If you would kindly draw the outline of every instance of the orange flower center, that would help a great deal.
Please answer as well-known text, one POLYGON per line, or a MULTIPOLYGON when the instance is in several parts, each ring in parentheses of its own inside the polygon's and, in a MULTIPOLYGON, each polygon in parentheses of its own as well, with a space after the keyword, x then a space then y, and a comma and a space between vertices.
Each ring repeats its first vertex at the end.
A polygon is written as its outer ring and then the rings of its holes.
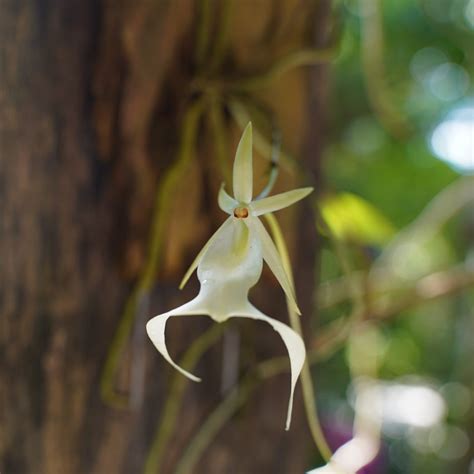
POLYGON ((247 218, 249 214, 248 208, 244 207, 239 207, 235 208, 233 213, 236 218, 247 218))

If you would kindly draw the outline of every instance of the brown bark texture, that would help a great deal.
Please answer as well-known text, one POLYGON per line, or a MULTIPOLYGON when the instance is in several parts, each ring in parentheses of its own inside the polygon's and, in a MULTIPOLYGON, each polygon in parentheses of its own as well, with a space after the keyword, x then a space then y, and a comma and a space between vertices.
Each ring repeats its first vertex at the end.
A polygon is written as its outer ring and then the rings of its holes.
MULTIPOLYGON (((215 146, 206 105, 198 120, 197 147, 175 183, 164 192, 166 219, 154 279, 126 341, 115 380, 117 390, 128 394, 131 400, 125 410, 110 406, 100 398, 101 374, 127 298, 146 266, 156 193, 176 163, 186 113, 205 93, 197 85, 201 77, 233 79, 259 73, 293 49, 323 44, 314 37, 329 22, 329 11, 308 1, 233 1, 230 9, 225 54, 211 65, 195 54, 206 5, 210 5, 208 49, 212 49, 224 20, 215 20, 226 11, 226 1, 159 0, 1 0, 0 11, 0 473, 9 474, 142 473, 175 374, 147 340, 143 324, 151 317, 183 302, 198 289, 195 276, 185 292, 176 291, 180 277, 221 219, 214 199, 222 178, 215 156, 215 146)), ((289 386, 289 373, 264 380, 205 450, 193 472, 220 473, 304 473, 314 452, 303 413, 300 389, 296 395, 292 430, 283 430, 289 386)), ((311 168, 317 180, 322 138, 325 65, 315 70, 297 68, 279 76, 260 89, 241 93, 248 103, 261 103, 274 114, 282 131, 284 146, 311 168)), ((189 383, 158 472, 172 473, 186 446, 212 410, 222 401, 221 376, 224 347, 221 340, 206 352, 194 371, 204 377, 204 384, 189 383)), ((264 324, 231 322, 230 326, 239 336, 239 374, 265 359, 286 353, 278 336, 264 324)), ((295 213, 283 212, 280 220, 290 242, 299 244, 297 275, 305 312, 311 312, 316 242, 309 209, 300 219, 308 231, 298 241, 289 225, 298 221, 295 213)), ((209 319, 196 317, 170 321, 167 333, 171 352, 177 359, 196 337, 212 325, 209 319)), ((284 298, 269 273, 265 273, 254 294, 254 300, 265 312, 285 321, 284 298)), ((227 159, 230 166, 240 130, 230 116, 226 92, 217 98, 228 137, 227 159)), ((289 189, 297 180, 283 171, 275 191, 289 189)), ((257 186, 264 185, 265 161, 256 156, 257 186)))

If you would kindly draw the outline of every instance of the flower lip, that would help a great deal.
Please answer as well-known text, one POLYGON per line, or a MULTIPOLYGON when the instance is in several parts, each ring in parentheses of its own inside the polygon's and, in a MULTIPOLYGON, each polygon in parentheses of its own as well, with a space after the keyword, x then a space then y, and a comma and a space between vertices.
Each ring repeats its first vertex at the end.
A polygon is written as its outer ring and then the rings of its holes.
POLYGON ((235 209, 234 207, 233 213, 234 217, 239 218, 247 218, 249 215, 249 209, 246 207, 236 207, 235 209))

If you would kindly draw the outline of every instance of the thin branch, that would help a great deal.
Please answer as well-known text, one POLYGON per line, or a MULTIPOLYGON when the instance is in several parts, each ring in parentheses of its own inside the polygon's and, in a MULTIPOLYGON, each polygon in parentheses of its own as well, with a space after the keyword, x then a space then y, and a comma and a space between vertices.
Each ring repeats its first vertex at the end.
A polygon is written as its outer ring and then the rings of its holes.
MULTIPOLYGON (((445 297, 457 294, 468 289, 474 289, 474 269, 464 265, 460 265, 445 271, 433 273, 421 279, 404 295, 397 295, 397 298, 390 303, 374 300, 370 309, 370 313, 363 316, 369 319, 380 320, 387 320, 411 308, 445 297)), ((325 359, 335 352, 346 341, 352 326, 351 317, 340 317, 321 330, 319 334, 313 339, 313 346, 315 350, 312 357, 314 361, 325 359)))
POLYGON ((436 272, 421 279, 417 282, 412 290, 402 297, 398 297, 392 305, 382 304, 373 307, 373 319, 388 319, 408 309, 443 297, 447 297, 458 293, 470 288, 474 288, 474 269, 470 269, 463 265, 441 272, 436 272))

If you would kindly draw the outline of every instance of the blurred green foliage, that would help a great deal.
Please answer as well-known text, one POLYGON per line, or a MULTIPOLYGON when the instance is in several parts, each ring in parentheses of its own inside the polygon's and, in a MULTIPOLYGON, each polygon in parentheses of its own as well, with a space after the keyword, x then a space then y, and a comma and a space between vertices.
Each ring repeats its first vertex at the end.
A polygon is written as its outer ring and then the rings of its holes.
MULTIPOLYGON (((377 21, 361 14, 359 1, 347 0, 339 3, 344 26, 341 51, 332 71, 332 92, 330 102, 329 139, 324 158, 327 193, 322 202, 321 212, 334 235, 343 241, 352 270, 370 275, 379 255, 385 252, 387 243, 396 231, 402 231, 415 220, 436 195, 461 176, 459 168, 437 157, 431 141, 433 130, 451 112, 461 107, 472 107, 474 95, 474 0, 384 0, 382 13, 383 51, 384 89, 378 92, 393 105, 410 126, 411 132, 405 136, 394 136, 369 98, 368 87, 373 86, 362 59, 363 22, 377 21)), ((385 470, 373 472, 427 474, 468 472, 474 451, 474 346, 472 339, 474 324, 474 291, 468 290, 431 302, 403 309, 380 324, 386 343, 380 379, 397 383, 410 380, 431 385, 443 395, 448 410, 441 426, 420 431, 409 425, 402 426, 395 436, 384 430, 385 470)), ((408 249, 392 260, 393 281, 386 283, 407 289, 414 288, 422 276, 464 263, 472 271, 474 203, 449 221, 427 242, 412 242, 411 255, 408 249), (408 269, 410 262, 416 270, 408 269)), ((319 390, 328 424, 344 425, 350 431, 352 417, 346 391, 351 382, 346 360, 339 351, 320 366, 317 376, 319 390)), ((324 283, 345 276, 329 238, 322 253, 321 278, 324 283)), ((319 320, 321 325, 352 310, 352 302, 345 301, 336 308, 324 309, 319 320)), ((474 172, 474 147, 472 152, 472 172, 474 172)))
POLYGON ((320 204, 322 216, 325 221, 336 238, 341 240, 352 241, 362 244, 382 244, 387 242, 395 233, 395 229, 388 219, 383 215, 371 204, 356 195, 349 193, 340 193, 340 194, 323 198, 320 204))

